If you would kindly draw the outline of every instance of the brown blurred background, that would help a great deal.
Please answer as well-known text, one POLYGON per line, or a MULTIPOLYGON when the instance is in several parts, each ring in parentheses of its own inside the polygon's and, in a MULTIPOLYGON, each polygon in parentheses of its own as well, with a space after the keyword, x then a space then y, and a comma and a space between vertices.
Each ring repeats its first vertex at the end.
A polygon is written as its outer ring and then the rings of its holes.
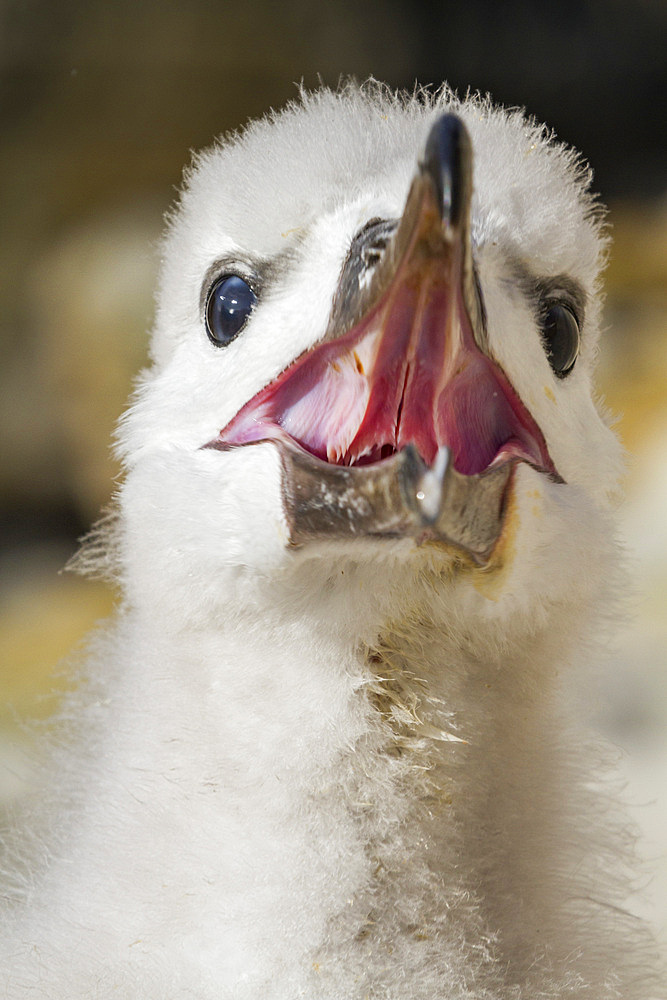
POLYGON ((20 795, 30 781, 32 750, 22 719, 51 713, 68 674, 56 665, 113 603, 105 586, 58 573, 111 494, 117 471, 109 450, 110 436, 145 354, 157 260, 156 240, 190 150, 295 96, 295 82, 336 84, 341 75, 374 76, 396 86, 447 81, 458 88, 487 91, 504 104, 523 106, 588 155, 595 168, 595 185, 609 204, 615 245, 607 279, 609 329, 601 356, 601 388, 630 454, 623 528, 634 582, 631 623, 625 625, 591 700, 594 723, 614 741, 642 838, 640 848, 654 874, 645 907, 667 941, 667 188, 665 175, 667 6, 663 0, 466 0, 461 4, 440 0, 336 0, 327 4, 302 0, 227 2, 149 0, 0 0, 0 351, 0 806, 20 795))

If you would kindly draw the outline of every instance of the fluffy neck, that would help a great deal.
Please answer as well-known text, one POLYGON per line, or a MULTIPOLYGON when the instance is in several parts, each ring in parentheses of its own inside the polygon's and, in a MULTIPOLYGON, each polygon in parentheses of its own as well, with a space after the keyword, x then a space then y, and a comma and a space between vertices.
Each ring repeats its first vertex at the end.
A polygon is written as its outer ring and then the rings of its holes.
MULTIPOLYGON (((112 728, 130 767, 139 759, 145 791, 136 808, 133 790, 115 814, 125 827, 114 840, 124 846, 146 822, 146 802, 159 820, 147 841, 145 897, 154 911, 154 857, 160 857, 163 919, 168 924, 175 897, 183 900, 178 922, 181 949, 216 978, 252 992, 270 980, 278 997, 277 969, 282 969, 284 996, 310 982, 326 996, 347 996, 353 984, 416 978, 411 996, 465 996, 466 982, 495 987, 543 985, 546 965, 557 980, 581 940, 577 906, 567 917, 560 872, 581 800, 572 783, 573 814, 561 791, 573 778, 562 747, 570 739, 552 698, 557 661, 543 634, 527 634, 510 657, 506 643, 480 617, 478 635, 456 629, 457 609, 425 578, 413 603, 392 616, 388 588, 346 566, 313 586, 292 579, 245 608, 230 608, 213 623, 170 627, 144 618, 131 628, 143 668, 125 674, 118 702, 127 706, 112 728)), ((159 921, 154 943, 140 904, 128 934, 151 945, 166 937, 159 921)))
POLYGON ((410 606, 395 605, 385 573, 370 579, 348 564, 323 577, 320 568, 299 575, 194 621, 157 619, 148 605, 127 612, 111 642, 117 672, 110 662, 96 760, 86 776, 90 787, 50 883, 57 901, 44 909, 54 952, 68 956, 69 995, 86 995, 88 976, 99 977, 96 954, 128 971, 128 989, 140 980, 144 995, 179 995, 257 997, 291 1000, 301 994, 339 1000, 371 994, 382 983, 385 997, 429 998, 568 996, 577 969, 577 998, 610 998, 616 994, 607 976, 620 928, 611 934, 604 903, 590 897, 591 866, 581 849, 582 833, 595 814, 567 750, 570 738, 554 699, 555 650, 538 630, 508 644, 481 615, 473 630, 442 579, 399 580, 397 591, 415 594, 410 606), (61 936, 73 920, 79 929, 72 953, 61 936), (75 982, 69 972, 78 961, 85 970, 75 982))

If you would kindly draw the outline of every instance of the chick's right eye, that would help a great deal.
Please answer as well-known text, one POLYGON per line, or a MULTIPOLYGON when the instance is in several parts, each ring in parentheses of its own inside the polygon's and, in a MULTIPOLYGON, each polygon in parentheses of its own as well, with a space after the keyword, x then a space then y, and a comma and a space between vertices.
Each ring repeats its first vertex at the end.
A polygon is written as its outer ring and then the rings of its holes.
POLYGON ((238 335, 245 325, 257 300, 255 293, 244 279, 235 274, 226 274, 217 279, 210 289, 206 300, 205 315, 208 338, 217 346, 226 346, 238 335))

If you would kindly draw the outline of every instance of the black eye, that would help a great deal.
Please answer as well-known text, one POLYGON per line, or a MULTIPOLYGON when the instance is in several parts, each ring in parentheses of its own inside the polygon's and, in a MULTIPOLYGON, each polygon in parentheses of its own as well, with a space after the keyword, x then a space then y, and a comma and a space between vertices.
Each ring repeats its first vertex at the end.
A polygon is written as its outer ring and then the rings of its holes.
POLYGON ((549 362, 556 376, 563 379, 574 367, 579 352, 580 340, 580 334, 577 320, 573 312, 567 306, 560 304, 552 304, 546 312, 542 324, 542 338, 549 362))
POLYGON ((228 274, 218 278, 209 291, 206 302, 205 313, 207 332, 210 340, 217 346, 225 346, 235 338, 244 326, 256 302, 256 296, 246 281, 237 275, 228 274))

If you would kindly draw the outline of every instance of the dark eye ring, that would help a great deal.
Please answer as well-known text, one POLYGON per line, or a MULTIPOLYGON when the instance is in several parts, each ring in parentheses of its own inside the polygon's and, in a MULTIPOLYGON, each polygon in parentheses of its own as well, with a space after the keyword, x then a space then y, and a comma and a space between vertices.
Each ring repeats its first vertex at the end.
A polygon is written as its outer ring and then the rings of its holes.
POLYGON ((543 343, 549 362, 554 373, 559 378, 565 378, 573 369, 579 353, 580 345, 580 333, 578 320, 570 307, 562 303, 548 303, 542 319, 541 334, 543 343))
POLYGON ((226 346, 241 333, 258 298, 246 280, 236 274, 225 274, 216 279, 207 293, 205 308, 205 320, 208 337, 215 346, 226 346))

